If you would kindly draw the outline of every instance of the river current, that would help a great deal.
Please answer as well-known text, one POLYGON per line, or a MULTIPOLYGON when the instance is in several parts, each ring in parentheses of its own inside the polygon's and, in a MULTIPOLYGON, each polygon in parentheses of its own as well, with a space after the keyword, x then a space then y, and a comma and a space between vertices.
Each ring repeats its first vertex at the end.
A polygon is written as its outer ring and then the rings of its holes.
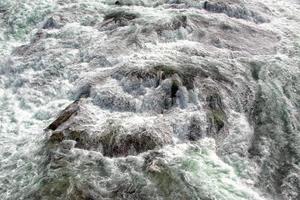
POLYGON ((300 198, 300 2, 296 0, 224 0, 218 1, 184 0, 0 0, 0 200, 100 200, 104 199, 153 200, 167 199, 172 200, 295 200, 300 198))

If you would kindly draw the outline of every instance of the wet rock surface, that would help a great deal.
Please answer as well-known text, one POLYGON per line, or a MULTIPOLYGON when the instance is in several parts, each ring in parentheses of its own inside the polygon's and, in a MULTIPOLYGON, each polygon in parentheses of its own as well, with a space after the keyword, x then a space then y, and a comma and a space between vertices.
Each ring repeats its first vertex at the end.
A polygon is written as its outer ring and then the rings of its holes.
POLYGON ((47 128, 48 129, 52 130, 56 130, 59 126, 68 121, 70 117, 76 115, 76 114, 79 110, 79 101, 75 101, 62 111, 59 115, 57 119, 50 124, 47 128))
POLYGON ((62 16, 54 16, 49 18, 45 21, 45 22, 42 27, 44 29, 57 29, 62 27, 64 25, 61 23, 63 18, 62 16))
POLYGON ((137 127, 133 129, 127 129, 119 123, 112 120, 108 120, 102 127, 99 127, 99 131, 94 132, 85 130, 77 130, 72 128, 73 126, 78 127, 74 124, 71 124, 62 128, 58 131, 51 132, 49 138, 48 147, 53 148, 59 148, 64 146, 64 142, 69 140, 74 142, 74 147, 82 149, 99 151, 105 156, 112 157, 116 157, 132 155, 137 155, 141 153, 146 152, 150 150, 159 149, 166 145, 172 144, 172 131, 171 127, 159 123, 150 128, 145 125, 141 127, 137 127))

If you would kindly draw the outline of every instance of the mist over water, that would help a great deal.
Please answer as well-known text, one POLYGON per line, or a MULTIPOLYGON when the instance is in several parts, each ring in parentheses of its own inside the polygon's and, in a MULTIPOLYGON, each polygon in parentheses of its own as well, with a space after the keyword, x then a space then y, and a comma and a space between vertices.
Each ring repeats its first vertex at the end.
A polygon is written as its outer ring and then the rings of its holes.
POLYGON ((122 199, 139 200, 143 199, 214 200, 296 200, 300 198, 300 2, 295 0, 269 0, 263 1, 225 0, 219 1, 179 0, 0 0, 0 200, 7 200, 83 200, 122 199))

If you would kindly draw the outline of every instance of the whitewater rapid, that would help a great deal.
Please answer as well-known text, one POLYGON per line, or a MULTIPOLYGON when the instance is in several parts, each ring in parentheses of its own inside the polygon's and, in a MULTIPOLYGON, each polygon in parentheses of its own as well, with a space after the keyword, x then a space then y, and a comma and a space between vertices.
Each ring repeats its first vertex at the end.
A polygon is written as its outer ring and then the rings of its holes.
POLYGON ((0 0, 0 200, 35 199, 49 200, 58 199, 154 199, 260 200, 274 199, 297 200, 300 196, 300 2, 295 0, 271 0, 263 1, 223 0, 220 5, 213 1, 183 0, 30 0, 0 0))

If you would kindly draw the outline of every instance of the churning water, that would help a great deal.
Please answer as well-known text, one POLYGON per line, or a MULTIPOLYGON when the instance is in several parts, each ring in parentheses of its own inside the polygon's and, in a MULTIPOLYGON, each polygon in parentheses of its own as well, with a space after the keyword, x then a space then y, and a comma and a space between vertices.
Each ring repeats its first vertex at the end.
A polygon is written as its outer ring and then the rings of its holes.
POLYGON ((274 199, 293 200, 300 199, 300 2, 296 0, 224 0, 218 1, 182 0, 0 0, 0 200, 57 200, 147 199, 192 200, 259 200, 274 199))

